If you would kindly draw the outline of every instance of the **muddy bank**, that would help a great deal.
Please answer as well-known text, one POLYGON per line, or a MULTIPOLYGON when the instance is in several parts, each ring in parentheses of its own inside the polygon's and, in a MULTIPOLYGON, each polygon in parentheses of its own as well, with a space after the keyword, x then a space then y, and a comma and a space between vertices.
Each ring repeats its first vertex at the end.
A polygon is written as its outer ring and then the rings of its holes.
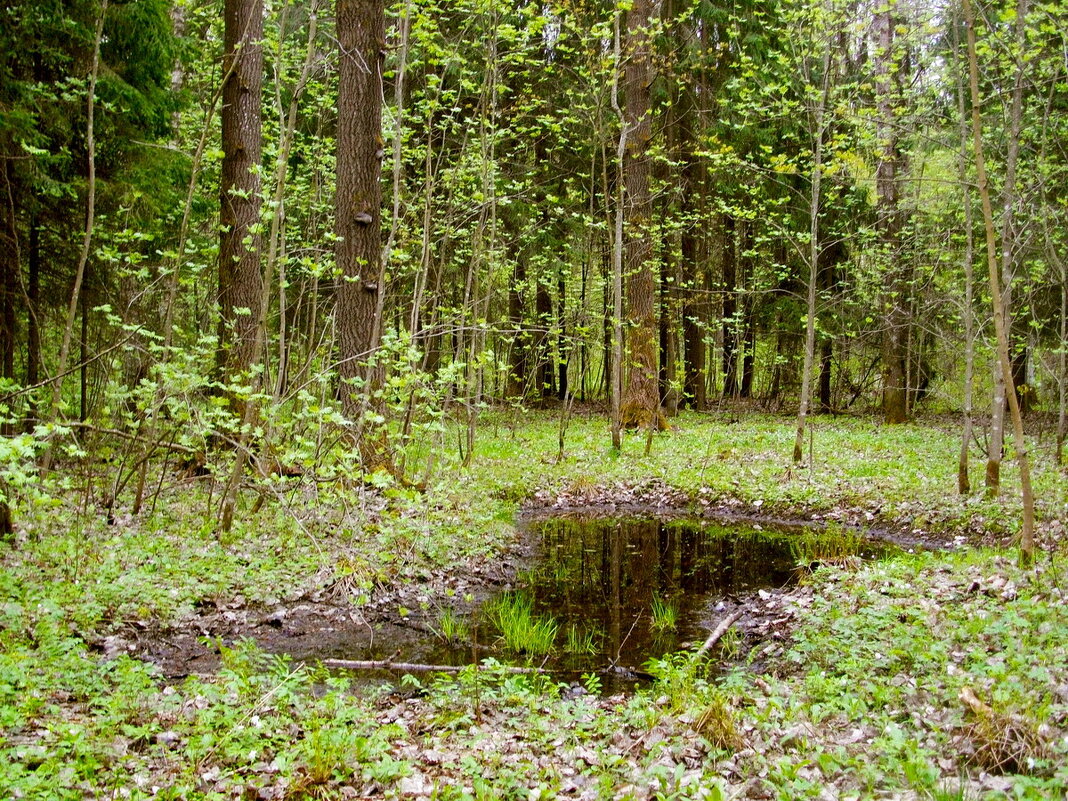
POLYGON ((817 530, 821 522, 709 509, 697 517, 674 498, 633 491, 603 503, 579 506, 572 497, 527 507, 517 521, 517 538, 495 560, 483 560, 431 575, 419 583, 357 591, 342 578, 302 598, 266 606, 247 603, 242 597, 204 602, 195 614, 172 625, 127 626, 97 644, 107 657, 125 652, 157 665, 168 680, 218 670, 224 649, 250 637, 263 651, 313 663, 326 659, 385 660, 459 666, 493 655, 505 661, 516 658, 500 645, 496 630, 479 631, 479 607, 490 597, 519 586, 557 585, 539 596, 538 611, 560 621, 560 641, 569 628, 592 632, 598 648, 582 658, 557 655, 549 666, 567 676, 618 668, 638 672, 647 658, 699 644, 718 623, 735 612, 741 613, 728 647, 716 655, 718 660, 741 660, 756 648, 758 661, 777 655, 808 595, 803 587, 794 586, 794 560, 788 548, 768 551, 770 541, 785 541, 784 533, 817 530), (612 519, 633 521, 627 526, 649 529, 615 548, 615 615, 602 601, 614 592, 609 583, 610 536, 603 531, 592 540, 572 526, 599 526, 612 519), (653 597, 664 594, 677 600, 681 620, 670 632, 653 631, 649 611, 653 597), (718 533, 717 546, 686 544, 682 520, 697 525, 740 526, 736 535, 718 533), (449 642, 440 630, 443 613, 472 624, 472 635, 449 642), (722 577, 688 575, 703 558, 705 571, 726 568, 722 577), (656 552, 658 540, 673 562, 668 566, 656 552), (581 566, 561 560, 569 548, 581 562, 581 566), (568 599, 558 597, 582 585, 584 594, 568 599), (549 538, 545 524, 565 526, 549 538), (630 607, 620 607, 620 596, 629 596, 630 607), (603 564, 591 564, 594 552, 603 564))
POLYGON ((109 659, 123 652, 158 666, 164 678, 174 680, 193 674, 214 673, 221 664, 221 650, 249 637, 266 653, 286 655, 298 662, 315 662, 331 658, 389 659, 401 650, 415 661, 441 660, 452 665, 456 659, 436 636, 432 623, 445 605, 466 616, 491 594, 510 585, 516 574, 529 558, 529 547, 517 541, 495 561, 481 560, 469 563, 459 570, 439 571, 412 585, 376 586, 368 593, 358 592, 341 579, 299 598, 267 606, 247 602, 242 596, 203 602, 192 615, 173 623, 128 624, 93 645, 109 659))

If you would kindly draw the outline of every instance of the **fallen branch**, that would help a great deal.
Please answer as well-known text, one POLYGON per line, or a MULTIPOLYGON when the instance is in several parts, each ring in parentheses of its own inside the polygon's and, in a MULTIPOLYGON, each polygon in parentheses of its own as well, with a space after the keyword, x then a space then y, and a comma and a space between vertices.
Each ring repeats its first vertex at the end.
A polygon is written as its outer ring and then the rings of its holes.
POLYGON ((73 421, 63 423, 65 427, 75 428, 98 434, 114 436, 147 445, 154 449, 159 448, 186 455, 196 455, 200 452, 194 448, 171 442, 166 442, 162 440, 146 438, 136 434, 112 428, 100 427, 86 422, 73 421))
MULTIPOLYGON (((437 672, 456 673, 470 666, 466 665, 439 665, 416 663, 394 662, 390 660, 360 660, 326 659, 322 661, 323 667, 351 670, 391 670, 413 672, 437 672)), ((545 673, 541 668, 529 668, 509 666, 502 666, 498 669, 508 673, 527 674, 545 673)))
POLYGON ((731 627, 743 614, 745 610, 742 608, 737 610, 723 620, 709 636, 701 647, 698 649, 693 658, 693 662, 699 660, 731 627))

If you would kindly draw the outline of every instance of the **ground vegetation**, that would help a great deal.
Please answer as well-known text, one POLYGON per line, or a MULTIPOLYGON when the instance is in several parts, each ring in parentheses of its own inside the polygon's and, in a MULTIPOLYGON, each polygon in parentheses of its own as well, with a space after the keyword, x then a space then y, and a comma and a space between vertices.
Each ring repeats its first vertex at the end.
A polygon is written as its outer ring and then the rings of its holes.
MULTIPOLYGON (((1065 7, 1041 0, 875 4, 842 0, 571 2, 280 0, 23 0, 0 11, 0 789, 10 796, 328 797, 345 795, 672 797, 1063 795, 1065 662, 1058 571, 1064 555, 1064 441, 1068 432, 1065 7), (561 678, 534 661, 535 653, 593 649, 599 633, 554 622, 516 593, 482 631, 471 613, 521 574, 530 557, 517 527, 527 515, 581 510, 832 525, 837 547, 797 538, 801 586, 744 598, 747 610, 716 644, 633 667, 651 687, 620 696, 597 675, 561 678), (470 670, 377 692, 321 667, 323 637, 376 637, 387 627, 473 645, 470 670), (870 534, 915 552, 857 565, 846 545, 870 534), (974 280, 985 255, 989 283, 974 280)), ((658 630, 671 632, 677 596, 656 595, 658 630)))

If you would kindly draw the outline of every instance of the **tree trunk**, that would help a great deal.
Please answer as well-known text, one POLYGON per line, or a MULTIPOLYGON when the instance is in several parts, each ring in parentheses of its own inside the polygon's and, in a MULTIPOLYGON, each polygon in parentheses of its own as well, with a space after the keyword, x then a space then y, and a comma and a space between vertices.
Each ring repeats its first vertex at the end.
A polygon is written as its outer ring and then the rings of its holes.
POLYGON ((336 8, 339 63, 336 189, 335 205, 337 241, 334 254, 342 277, 337 293, 337 316, 342 396, 347 418, 358 421, 370 396, 370 387, 377 371, 366 366, 378 345, 380 333, 380 303, 382 295, 381 234, 381 161, 384 156, 381 129, 382 97, 382 72, 385 50, 385 14, 382 0, 337 0, 336 8))
MULTIPOLYGON (((1004 303, 998 272, 997 244, 991 199, 983 154, 975 22, 970 0, 963 0, 967 32, 970 92, 972 107, 971 124, 977 176, 977 186, 982 204, 987 252, 988 272, 998 356, 1003 380, 1006 386, 1011 385, 1011 361, 1004 303)), ((1031 482, 1027 443, 1024 435, 1022 418, 1015 393, 1009 392, 1008 398, 1014 433, 1014 440, 1020 477, 1023 515, 1020 539, 1021 562, 1028 566, 1034 558, 1034 500, 1031 482)))
POLYGON ((679 93, 679 108, 676 119, 677 150, 676 158, 682 165, 679 176, 680 212, 683 223, 680 238, 680 257, 684 367, 684 402, 700 411, 706 407, 706 365, 705 324, 707 313, 705 270, 700 258, 700 238, 701 222, 697 219, 699 199, 703 197, 704 181, 703 161, 696 153, 694 122, 696 103, 693 91, 689 86, 683 86, 679 93))
POLYGON ((262 205, 260 172, 262 159, 261 115, 263 63, 263 0, 224 0, 224 26, 223 85, 221 118, 223 155, 220 191, 219 332, 220 364, 227 379, 248 371, 252 364, 262 280, 260 269, 261 236, 258 232, 262 205))
POLYGON ((959 51, 958 14, 955 6, 953 21, 953 39, 957 85, 960 146, 958 165, 958 179, 961 185, 965 227, 965 250, 963 258, 964 288, 963 311, 965 358, 962 437, 958 460, 958 491, 962 496, 971 492, 969 453, 973 431, 973 408, 975 353, 974 285, 974 239, 971 191, 967 178, 968 125, 965 102, 965 71, 955 59, 959 51))
POLYGON ((725 216, 723 220, 723 247, 721 268, 722 318, 721 316, 722 354, 724 381, 722 393, 724 397, 736 395, 739 384, 738 378, 737 311, 737 297, 736 293, 737 273, 737 238, 736 223, 733 217, 725 216))
POLYGON ((626 269, 627 331, 625 360, 627 379, 619 413, 620 425, 625 428, 647 427, 663 430, 667 426, 660 411, 657 377, 655 290, 652 260, 651 223, 652 201, 649 185, 651 159, 649 153, 652 137, 651 106, 651 87, 653 76, 650 30, 653 20, 653 0, 635 0, 627 14, 627 56, 624 72, 625 107, 624 122, 628 131, 623 167, 626 204, 625 257, 626 269))
POLYGON ((741 338, 741 353, 739 397, 749 399, 752 395, 752 388, 754 376, 756 345, 756 312, 755 299, 747 292, 753 273, 753 250, 755 245, 752 222, 746 221, 743 225, 738 262, 741 268, 738 284, 739 318, 741 338))
POLYGON ((1060 327, 1060 346, 1058 358, 1058 421, 1055 451, 1056 462, 1059 466, 1064 464, 1064 458, 1063 454, 1065 441, 1068 436, 1068 357, 1068 300, 1068 273, 1062 263, 1060 272, 1061 286, 1060 327))
POLYGON ((557 396, 559 400, 566 401, 568 394, 568 371, 570 355, 570 349, 568 341, 566 318, 566 283, 564 270, 562 265, 558 267, 557 282, 556 346, 557 362, 557 396))
POLYGON ((537 344, 536 349, 536 373, 539 397, 545 401, 555 396, 555 373, 553 366, 550 332, 553 326, 552 313, 553 303, 546 281, 547 276, 541 275, 537 281, 535 301, 537 322, 536 327, 537 344))
MULTIPOLYGON (((611 434, 613 447, 617 452, 622 448, 623 360, 623 286, 624 224, 626 216, 626 190, 623 179, 630 132, 627 113, 619 103, 620 66, 622 62, 621 7, 616 4, 614 18, 613 57, 613 77, 611 93, 611 105, 618 118, 620 130, 615 162, 616 172, 616 184, 611 259, 612 310, 611 321, 611 348, 606 350, 606 364, 610 365, 609 378, 611 414, 611 434)), ((607 198, 607 158, 605 164, 605 193, 607 198)))
POLYGON ((823 152, 826 124, 825 120, 830 90, 831 44, 827 41, 822 62, 821 91, 813 115, 813 159, 809 203, 810 224, 809 239, 805 350, 801 381, 801 389, 792 459, 793 463, 798 465, 802 462, 805 427, 811 400, 812 369, 815 357, 818 266, 820 258, 820 234, 819 216, 822 199, 823 152))
MULTIPOLYGON (((1005 175, 1001 201, 1001 242, 1000 265, 1001 302, 1010 356, 1013 348, 1012 335, 1012 294, 1015 275, 1016 225, 1014 212, 1016 203, 1016 175, 1023 116, 1022 111, 1024 72, 1024 64, 1017 63, 1010 106, 1010 115, 1005 166, 1005 175)), ((995 364, 995 380, 986 471, 986 490, 989 495, 996 496, 1000 491, 1000 465, 1002 461, 1007 394, 1015 395, 1011 368, 1006 374, 995 364)), ((1027 0, 1018 0, 1016 11, 1015 34, 1018 45, 1023 46, 1028 5, 1027 0)))
MULTIPOLYGON (((27 289, 27 327, 26 386, 36 386, 40 380, 41 348, 40 321, 40 286, 41 264, 40 225, 36 212, 30 218, 27 289)), ((27 429, 36 424, 38 416, 37 394, 32 394, 29 400, 26 423, 27 429)))
POLYGON ((891 5, 885 5, 876 15, 878 46, 876 62, 876 92, 878 100, 878 139, 881 150, 876 175, 878 227, 887 267, 886 290, 883 301, 883 413, 885 422, 893 424, 904 422, 908 416, 907 379, 906 375, 908 330, 907 285, 903 274, 904 262, 901 251, 901 236, 904 221, 900 198, 900 181, 904 166, 899 147, 898 116, 897 111, 901 95, 902 66, 895 58, 894 42, 896 21, 891 5))
MULTIPOLYGON (((10 383, 15 383, 15 355, 17 339, 17 323, 16 308, 20 266, 18 258, 18 231, 16 223, 14 205, 4 204, 7 211, 3 235, 0 239, 0 375, 10 383)), ((12 511, 5 492, 6 488, 0 484, 0 538, 7 539, 13 532, 12 511)), ((15 435, 15 427, 10 408, 3 415, 3 419, 0 423, 0 437, 7 438, 15 435)), ((4 163, 6 185, 11 186, 10 176, 11 162, 4 163)))
MULTIPOLYGON (((81 250, 75 272, 75 278, 67 311, 55 376, 53 380, 48 420, 55 421, 60 413, 63 383, 67 370, 74 325, 82 290, 82 285, 90 256, 94 231, 96 204, 95 96, 100 66, 100 55, 107 4, 105 0, 100 9, 96 30, 88 91, 86 132, 87 174, 86 219, 81 250)), ((41 474, 50 471, 54 451, 50 449, 45 452, 41 465, 41 474)))
POLYGON ((507 397, 520 400, 524 397, 527 378, 527 364, 528 336, 524 324, 523 294, 526 278, 526 253, 518 253, 515 259, 512 281, 508 289, 509 319, 513 337, 510 350, 510 368, 506 391, 507 397))
POLYGON ((1035 391, 1029 376, 1031 371, 1029 362, 1030 356, 1030 345, 1022 345, 1013 354, 1012 360, 1013 364, 1012 374, 1014 391, 1022 414, 1026 414, 1031 410, 1035 397, 1035 391))
POLYGON ((819 411, 823 414, 827 414, 833 412, 832 392, 833 341, 829 336, 822 336, 820 343, 820 370, 818 380, 819 411))

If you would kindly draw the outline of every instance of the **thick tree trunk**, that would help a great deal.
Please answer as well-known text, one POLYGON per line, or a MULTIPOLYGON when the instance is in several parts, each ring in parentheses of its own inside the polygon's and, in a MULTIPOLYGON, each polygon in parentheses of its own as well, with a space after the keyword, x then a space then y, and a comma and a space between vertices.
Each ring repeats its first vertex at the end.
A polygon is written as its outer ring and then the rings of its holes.
POLYGON ((223 84, 221 119, 223 156, 220 191, 219 331, 220 365, 228 378, 249 370, 252 363, 262 285, 260 260, 261 236, 258 232, 262 205, 260 172, 262 159, 261 115, 263 63, 263 0, 226 0, 224 7, 224 29, 223 84))
POLYGON ((627 14, 627 56, 624 77, 625 98, 624 121, 628 131, 623 167, 626 203, 625 257, 627 306, 626 319, 627 330, 625 360, 627 379, 619 414, 620 425, 626 428, 646 427, 664 429, 666 423, 660 411, 657 377, 655 290, 652 260, 651 222, 652 200, 649 186, 652 131, 651 116, 652 51, 650 36, 654 6, 651 0, 635 0, 627 14))
POLYGON ((337 34, 340 53, 338 100, 336 216, 336 261, 342 276, 337 293, 337 317, 341 380, 345 383, 342 392, 346 414, 352 421, 361 418, 376 371, 366 366, 379 342, 382 291, 381 238, 381 161, 384 155, 381 128, 382 72, 385 50, 385 14, 382 0, 336 0, 337 34))

